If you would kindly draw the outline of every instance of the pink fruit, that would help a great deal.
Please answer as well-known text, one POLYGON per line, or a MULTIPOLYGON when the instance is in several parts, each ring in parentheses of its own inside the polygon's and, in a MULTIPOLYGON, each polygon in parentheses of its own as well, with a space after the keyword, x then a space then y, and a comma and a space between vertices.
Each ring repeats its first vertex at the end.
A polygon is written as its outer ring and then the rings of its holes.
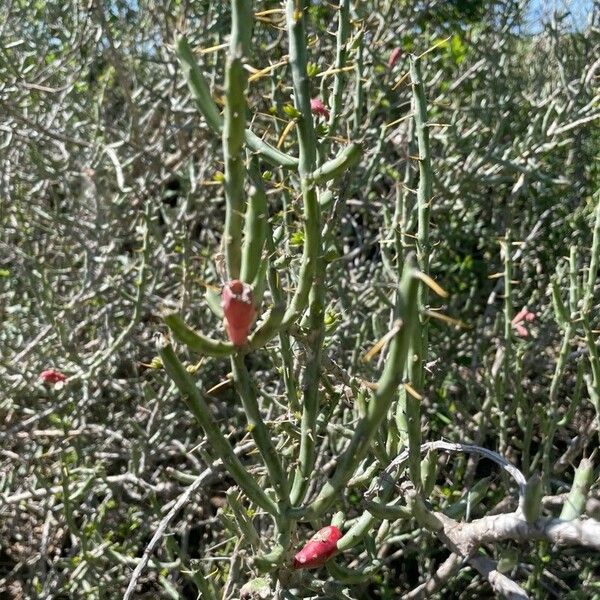
POLYGON ((224 314, 225 327, 230 341, 236 346, 241 346, 246 343, 251 328, 256 317, 256 310, 254 306, 252 290, 249 285, 238 280, 232 280, 224 286, 221 296, 221 304, 224 314))
POLYGON ((304 546, 294 557, 293 568, 298 569, 310 569, 320 567, 337 552, 337 541, 342 537, 342 533, 336 526, 328 526, 319 530, 304 546))

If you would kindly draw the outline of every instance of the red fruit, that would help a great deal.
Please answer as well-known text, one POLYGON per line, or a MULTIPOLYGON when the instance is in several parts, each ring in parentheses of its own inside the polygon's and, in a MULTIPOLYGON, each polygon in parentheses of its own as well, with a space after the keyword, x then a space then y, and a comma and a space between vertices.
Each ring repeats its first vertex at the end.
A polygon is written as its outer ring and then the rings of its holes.
POLYGON ((401 48, 397 48, 399 47, 393 49, 389 56, 388 61, 388 68, 393 68, 398 61, 401 55, 401 48))
POLYGON ((40 377, 43 383, 48 384, 54 384, 66 381, 66 376, 60 372, 54 369, 49 369, 41 372, 40 377))
POLYGON ((251 328, 254 322, 256 315, 256 310, 254 306, 252 290, 249 285, 238 280, 232 280, 224 286, 221 296, 221 305, 223 309, 225 325, 228 336, 232 343, 236 346, 240 346, 246 343, 251 328))
POLYGON ((322 101, 318 98, 313 98, 310 103, 311 105, 311 110, 314 115, 321 116, 327 119, 329 118, 329 111, 322 101))
POLYGON ((319 530, 304 546, 294 557, 293 568, 298 569, 310 569, 320 567, 337 552, 337 541, 342 537, 342 533, 336 526, 328 526, 319 530))

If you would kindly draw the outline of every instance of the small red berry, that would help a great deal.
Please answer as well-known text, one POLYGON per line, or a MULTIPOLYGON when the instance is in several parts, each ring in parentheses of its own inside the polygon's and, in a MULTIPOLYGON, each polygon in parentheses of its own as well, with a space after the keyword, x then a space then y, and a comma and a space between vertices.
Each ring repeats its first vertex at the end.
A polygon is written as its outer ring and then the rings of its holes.
POLYGON ((252 290, 249 285, 238 280, 232 280, 224 286, 221 296, 221 304, 224 314, 225 327, 230 341, 236 346, 241 346, 246 343, 251 328, 254 322, 256 315, 256 310, 254 304, 252 290))
POLYGON ((314 115, 321 116, 328 119, 330 114, 329 111, 322 101, 318 98, 313 98, 310 103, 311 105, 311 110, 314 115))
POLYGON ((337 542, 342 537, 342 533, 336 526, 328 526, 319 530, 304 546, 294 557, 293 568, 298 569, 308 569, 317 568, 321 566, 337 552, 337 542))
POLYGON ((41 372, 40 374, 40 378, 44 384, 54 384, 66 381, 66 376, 60 372, 54 369, 49 369, 41 372))

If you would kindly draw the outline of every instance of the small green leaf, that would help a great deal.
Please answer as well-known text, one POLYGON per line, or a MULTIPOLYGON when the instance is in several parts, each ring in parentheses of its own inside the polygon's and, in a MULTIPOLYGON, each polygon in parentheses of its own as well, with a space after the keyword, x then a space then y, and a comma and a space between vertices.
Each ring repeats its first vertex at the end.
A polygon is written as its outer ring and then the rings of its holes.
POLYGON ((286 104, 285 106, 284 104, 283 110, 286 115, 291 118, 298 118, 302 115, 301 114, 294 106, 290 104, 286 104))
POLYGON ((307 72, 308 76, 312 78, 313 77, 317 74, 319 69, 318 68, 317 64, 313 63, 314 62, 309 62, 307 65, 307 72))
POLYGON ((304 241, 304 233, 303 231, 299 231, 293 233, 290 238, 290 245, 295 246, 299 246, 303 245, 304 241))
POLYGON ((463 42, 459 34, 455 34, 451 37, 450 44, 450 52, 457 66, 461 64, 465 60, 467 52, 467 49, 463 42))

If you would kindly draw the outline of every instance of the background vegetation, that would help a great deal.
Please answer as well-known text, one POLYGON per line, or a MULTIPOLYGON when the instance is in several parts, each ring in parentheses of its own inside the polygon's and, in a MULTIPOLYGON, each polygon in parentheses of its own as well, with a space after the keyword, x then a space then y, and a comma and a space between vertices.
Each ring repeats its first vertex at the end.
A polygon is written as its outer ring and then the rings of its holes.
MULTIPOLYGON (((178 390, 156 360, 155 333, 166 332, 160 311, 176 307, 196 329, 223 338, 222 323, 210 310, 204 293, 221 287, 221 240, 225 215, 222 146, 198 112, 174 52, 176 33, 185 31, 218 105, 223 104, 225 55, 231 20, 228 3, 207 1, 79 2, 7 0, 0 5, 0 594, 7 598, 121 598, 158 524, 213 458, 203 432, 183 406, 178 390), (44 385, 39 373, 53 367, 68 376, 65 384, 44 385)), ((314 117, 320 150, 327 158, 351 141, 362 143, 362 157, 335 185, 336 202, 322 218, 337 231, 326 248, 324 365, 318 395, 325 419, 317 440, 316 487, 325 481, 359 411, 354 391, 379 378, 387 353, 365 361, 366 352, 391 329, 397 255, 414 246, 418 170, 409 69, 409 55, 419 55, 429 112, 433 192, 430 208, 430 274, 450 295, 443 301, 431 294, 430 308, 451 319, 431 318, 420 422, 421 439, 471 443, 499 452, 529 477, 539 472, 543 480, 542 515, 558 517, 578 467, 586 469, 583 518, 600 515, 597 457, 599 400, 597 247, 591 245, 599 206, 600 12, 596 1, 586 24, 575 30, 567 13, 555 13, 534 36, 527 27, 528 3, 515 0, 424 2, 373 0, 352 3, 344 77, 335 77, 337 3, 313 2, 307 16, 310 92, 331 107, 333 80, 343 83, 337 130, 327 130, 325 118, 314 117), (520 323, 527 335, 510 323, 525 306, 535 317, 520 323)), ((206 575, 220 598, 236 597, 255 572, 248 540, 236 533, 234 481, 218 468, 177 512, 137 582, 134 598, 195 598, 206 575)), ((360 582, 330 587, 325 570, 299 586, 320 597, 394 598, 423 586, 451 552, 414 518, 400 518, 338 560, 361 571, 376 557, 378 567, 360 582)), ((248 92, 249 124, 255 134, 297 156, 287 35, 280 1, 255 1, 248 92)), ((485 556, 535 598, 591 598, 600 593, 598 547, 564 548, 539 539, 484 543, 485 556)), ((516 509, 510 481, 491 463, 466 455, 439 453, 437 479, 428 500, 435 509, 463 521, 516 509)), ((248 356, 247 364, 259 386, 261 405, 282 456, 292 456, 300 428, 277 341, 248 356)), ((261 163, 273 229, 281 234, 271 262, 288 275, 283 284, 292 291, 304 240, 301 204, 293 174, 261 163)), ((179 352, 210 398, 213 418, 241 452, 251 441, 242 407, 231 384, 228 362, 189 353, 181 346, 179 352)), ((478 598, 495 596, 487 579, 466 564, 426 598, 478 598)), ((358 483, 341 497, 338 508, 350 519, 360 514, 364 489, 358 483)), ((290 339, 295 374, 301 378, 307 350, 302 330, 290 339)), ((271 536, 269 520, 257 513, 252 522, 263 541, 271 536)), ((294 533, 292 553, 312 532, 305 523, 294 533)), ((300 585, 281 575, 277 595, 300 585)), ((262 468, 255 453, 244 464, 262 468)))

